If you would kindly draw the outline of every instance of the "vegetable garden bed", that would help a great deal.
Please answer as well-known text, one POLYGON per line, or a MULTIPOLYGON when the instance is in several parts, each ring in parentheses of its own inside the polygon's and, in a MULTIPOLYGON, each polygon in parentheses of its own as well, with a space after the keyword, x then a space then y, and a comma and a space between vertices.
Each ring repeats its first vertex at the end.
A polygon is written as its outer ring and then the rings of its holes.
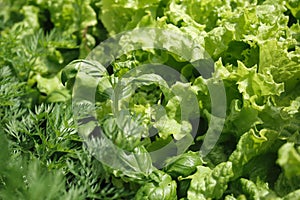
POLYGON ((208 199, 274 199, 293 200, 300 199, 300 3, 296 0, 181 0, 143 0, 139 1, 121 0, 37 0, 25 1, 0 0, 0 199, 141 199, 162 200, 187 199, 191 200, 208 199))

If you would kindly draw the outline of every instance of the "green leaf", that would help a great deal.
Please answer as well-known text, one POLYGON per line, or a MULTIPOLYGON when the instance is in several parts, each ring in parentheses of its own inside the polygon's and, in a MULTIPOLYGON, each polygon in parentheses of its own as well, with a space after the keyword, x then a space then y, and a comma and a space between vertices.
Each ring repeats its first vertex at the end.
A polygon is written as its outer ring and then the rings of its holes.
POLYGON ((299 21, 300 17, 300 5, 299 1, 295 0, 288 0, 286 5, 289 10, 290 10, 294 17, 298 19, 299 21))
POLYGON ((150 25, 152 20, 153 22, 156 17, 156 10, 160 2, 161 1, 155 0, 147 1, 143 0, 138 2, 129 2, 125 0, 118 1, 112 0, 104 0, 99 3, 101 7, 101 11, 100 18, 105 27, 111 35, 119 33, 126 30, 130 30, 136 27, 150 25))
POLYGON ((181 176, 184 177, 190 175, 196 171, 197 167, 198 166, 202 165, 202 161, 199 154, 200 153, 188 151, 190 152, 188 152, 183 154, 175 157, 168 160, 166 165, 163 170, 174 178, 181 176))
POLYGON ((300 157, 299 148, 298 150, 295 148, 293 143, 286 143, 279 149, 278 154, 278 158, 277 162, 284 170, 284 172, 287 177, 287 178, 291 178, 295 176, 300 176, 300 157))
POLYGON ((244 178, 241 178, 240 180, 241 188, 244 194, 249 198, 246 199, 254 199, 252 200, 261 199, 270 199, 279 200, 280 198, 273 192, 269 189, 268 184, 263 182, 258 179, 255 183, 251 181, 244 178))
POLYGON ((300 196, 300 189, 296 190, 283 197, 283 200, 291 200, 298 199, 300 196))
POLYGON ((255 157, 261 154, 272 151, 275 143, 278 137, 278 133, 275 131, 264 129, 263 129, 256 133, 253 129, 249 129, 251 130, 242 135, 237 145, 236 150, 230 155, 229 159, 233 164, 233 170, 236 178, 237 177, 241 176, 243 171, 243 166, 255 157))
POLYGON ((260 47, 260 52, 261 56, 259 68, 260 71, 271 72, 276 82, 283 82, 287 85, 285 85, 286 91, 290 92, 296 86, 299 81, 300 74, 299 71, 299 60, 294 61, 289 58, 290 56, 288 52, 287 51, 288 47, 286 44, 277 42, 276 40, 271 40, 264 42, 260 47))
POLYGON ((149 177, 153 180, 151 181, 152 182, 146 183, 138 190, 136 194, 135 199, 139 200, 143 200, 147 199, 152 200, 158 200, 163 199, 168 200, 172 200, 177 198, 176 193, 176 188, 177 186, 175 181, 173 181, 169 175, 164 173, 160 171, 155 171, 149 177))
POLYGON ((213 169, 211 169, 207 167, 201 166, 197 166, 197 172, 193 175, 186 177, 191 179, 191 183, 188 192, 188 199, 195 200, 208 199, 212 198, 213 199, 217 199, 221 198, 224 192, 227 188, 228 187, 228 183, 234 175, 233 172, 232 166, 233 162, 225 162, 218 165, 213 169))
POLYGON ((70 95, 69 93, 62 84, 60 80, 59 75, 52 78, 45 78, 38 74, 35 78, 37 82, 37 87, 41 93, 47 95, 47 101, 50 102, 61 102, 70 99, 70 95))
POLYGON ((168 136, 173 135, 176 140, 180 140, 191 133, 192 128, 190 123, 186 121, 181 121, 183 122, 179 123, 175 120, 173 119, 169 119, 166 115, 165 117, 161 117, 158 121, 154 123, 154 127, 158 130, 159 134, 159 136, 163 138, 167 138, 168 136))
POLYGON ((51 14, 51 20, 58 29, 64 29, 64 33, 67 34, 72 34, 76 32, 77 31, 82 31, 86 28, 90 26, 93 26, 97 24, 96 14, 95 12, 90 5, 90 1, 86 1, 76 0, 75 2, 70 0, 59 1, 55 0, 56 1, 50 1, 52 2, 45 1, 49 10, 51 14))
POLYGON ((283 171, 278 177, 274 185, 274 191, 279 195, 282 197, 288 195, 288 194, 294 192, 292 191, 296 191, 299 189, 300 177, 298 176, 294 176, 288 179, 283 171))

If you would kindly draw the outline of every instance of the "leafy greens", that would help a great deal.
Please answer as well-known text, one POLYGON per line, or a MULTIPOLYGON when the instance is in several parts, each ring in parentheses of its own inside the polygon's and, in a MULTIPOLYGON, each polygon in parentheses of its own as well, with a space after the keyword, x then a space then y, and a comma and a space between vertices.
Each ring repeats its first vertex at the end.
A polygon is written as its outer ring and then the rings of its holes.
MULTIPOLYGON (((182 0, 153 0, 149 1, 105 0, 22 1, 2 0, 0 5, 0 75, 0 142, 3 149, 0 153, 0 199, 38 199, 171 199, 276 199, 291 200, 300 198, 300 19, 300 3, 296 0, 255 0, 251 1, 233 0, 182 0), (204 60, 194 63, 179 55, 160 49, 142 49, 129 51, 104 67, 106 59, 101 64, 90 58, 83 60, 93 48, 104 40, 124 31, 134 30, 142 27, 151 27, 170 30, 187 35, 193 41, 204 48, 214 62, 204 60), (79 137, 71 100, 77 88, 81 89, 83 100, 92 86, 96 86, 95 103, 96 112, 83 131, 88 133, 83 137, 79 137), (226 116, 216 116, 211 109, 222 109, 211 98, 210 92, 209 87, 217 87, 219 79, 223 82, 226 94, 226 116), (212 125, 223 130, 217 143, 206 157, 201 155, 200 150, 205 143, 208 128, 212 125), (165 81, 166 74, 157 74, 150 70, 139 76, 140 72, 155 62, 158 69, 168 65, 182 76, 174 81, 165 81), (113 159, 109 151, 99 159, 99 142, 104 150, 111 148, 109 141, 126 152, 121 152, 121 158, 115 158, 114 167, 98 161, 106 157, 113 159), (101 72, 94 77, 101 77, 99 83, 80 75, 80 69, 85 67, 93 72, 95 67, 101 72), (115 89, 122 91, 116 98, 123 111, 116 118, 112 99, 115 89), (95 122, 99 124, 103 136, 94 141, 92 133, 97 133, 95 122), (85 147, 86 137, 96 144, 94 151, 85 147), (161 155, 167 155, 169 159, 161 160, 161 155), (202 75, 194 66, 202 68, 202 75), (128 152, 136 152, 137 158, 128 152), (186 137, 191 133, 196 138, 186 137), (186 111, 183 117, 181 109, 186 111), (225 127, 219 127, 223 121, 225 127), (132 78, 129 73, 139 78, 132 78)), ((159 37, 163 45, 179 50, 183 47, 173 38, 159 37)), ((131 42, 123 38, 120 48, 131 42)))

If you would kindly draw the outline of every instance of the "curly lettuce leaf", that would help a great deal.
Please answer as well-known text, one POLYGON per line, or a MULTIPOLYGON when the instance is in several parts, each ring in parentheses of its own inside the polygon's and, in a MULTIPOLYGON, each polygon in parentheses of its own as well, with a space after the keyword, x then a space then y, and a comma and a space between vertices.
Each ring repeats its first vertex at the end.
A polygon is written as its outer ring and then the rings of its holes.
POLYGON ((242 135, 237 145, 237 146, 236 150, 232 153, 229 159, 233 164, 234 173, 235 177, 240 177, 243 173, 243 166, 249 162, 250 160, 259 155, 269 152, 274 151, 274 145, 275 145, 278 138, 278 132, 266 129, 263 129, 257 132, 255 130, 251 129, 249 131, 242 135))
MULTIPOLYGON (((281 82, 285 83, 285 88, 286 92, 292 92, 298 83, 299 86, 300 69, 299 60, 290 60, 291 53, 288 52, 288 45, 279 42, 275 39, 266 41, 260 45, 260 54, 259 71, 262 72, 270 73, 273 75, 275 82, 281 82)), ((287 44, 290 45, 292 44, 287 44)))
POLYGON ((262 199, 266 200, 269 199, 280 200, 280 199, 273 191, 269 189, 268 184, 263 182, 258 179, 255 184, 253 181, 245 179, 246 178, 242 178, 238 181, 240 181, 240 186, 247 199, 251 199, 255 200, 258 199, 262 199))
POLYGON ((146 183, 136 192, 135 199, 140 200, 148 199, 149 200, 159 200, 163 199, 168 200, 172 200, 177 198, 176 190, 177 186, 176 182, 172 180, 172 179, 169 175, 164 173, 160 171, 155 171, 150 175, 151 181, 152 182, 146 183))
POLYGON ((88 1, 76 0, 77 1, 68 0, 60 1, 56 0, 54 1, 39 1, 39 4, 46 6, 49 10, 51 14, 51 20, 57 29, 63 29, 65 34, 73 34, 78 31, 80 32, 87 28, 87 27, 96 25, 97 21, 96 14, 94 10, 90 5, 91 1, 89 0, 88 1))
POLYGON ((227 188, 228 187, 228 183, 234 175, 233 172, 232 166, 232 162, 228 161, 229 162, 225 162, 218 165, 213 169, 203 166, 197 166, 197 172, 193 175, 186 177, 191 179, 190 188, 189 186, 187 198, 193 200, 194 200, 217 199, 221 198, 224 192, 227 188))
POLYGON ((282 167, 287 178, 291 178, 294 176, 299 176, 300 178, 300 148, 295 148, 293 143, 286 143, 279 149, 278 154, 279 154, 278 157, 277 163, 282 167))
POLYGON ((104 0, 99 3, 101 9, 100 18, 105 27, 111 35, 119 33, 123 31, 132 29, 136 27, 142 26, 149 25, 154 22, 157 15, 157 11, 160 1, 158 0, 144 1, 146 0, 140 1, 129 1, 123 0, 119 1, 113 0, 104 0))

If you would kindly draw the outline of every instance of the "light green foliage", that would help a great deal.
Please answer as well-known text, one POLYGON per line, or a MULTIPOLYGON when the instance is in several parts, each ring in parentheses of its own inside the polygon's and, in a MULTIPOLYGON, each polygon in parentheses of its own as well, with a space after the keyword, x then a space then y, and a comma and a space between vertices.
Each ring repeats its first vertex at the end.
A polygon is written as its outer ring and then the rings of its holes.
POLYGON ((123 31, 132 29, 136 27, 142 27, 154 23, 157 16, 160 2, 159 0, 153 0, 131 1, 123 0, 119 1, 115 0, 104 0, 98 3, 101 8, 101 13, 100 18, 103 23, 105 27, 111 35, 119 33, 123 31))
POLYGON ((279 154, 278 163, 284 170, 285 176, 290 179, 291 178, 296 176, 300 177, 300 164, 299 166, 300 161, 299 148, 297 149, 294 148, 292 143, 285 143, 279 150, 279 154))
POLYGON ((196 152, 191 152, 191 151, 175 157, 167 161, 167 163, 164 169, 164 171, 172 176, 173 178, 178 177, 180 176, 185 177, 193 173, 197 170, 197 166, 202 164, 202 160, 200 158, 198 153, 196 152))
POLYGON ((199 166, 197 168, 197 172, 193 175, 187 178, 191 178, 191 184, 189 188, 187 197, 192 200, 201 199, 218 199, 222 197, 223 193, 227 188, 227 185, 230 179, 233 177, 232 164, 229 160, 228 162, 224 162, 218 165, 213 169, 207 168, 209 167, 199 166))
POLYGON ((300 26, 300 3, 296 0, 181 0, 143 0, 139 1, 127 0, 37 0, 25 1, 1 0, 0 9, 0 199, 162 199, 171 200, 175 199, 278 200, 300 199, 300 26), (170 30, 185 36, 181 39, 173 35, 153 34, 144 31, 142 35, 133 32, 114 46, 107 46, 107 50, 115 53, 122 49, 129 50, 109 64, 110 55, 104 54, 86 57, 93 48, 108 37, 141 27, 151 27, 170 30), (94 121, 78 129, 74 116, 71 98, 72 94, 76 101, 84 100, 91 95, 95 104, 94 121), (200 147, 208 148, 214 142, 206 130, 212 126, 211 132, 222 130, 220 137, 208 155, 201 157, 200 147), (174 50, 140 48, 132 51, 130 44, 132 39, 139 41, 139 45, 148 44, 150 38, 156 42, 152 45, 174 50), (225 84, 226 102, 221 101, 222 93, 210 93, 209 88, 218 88, 220 79, 225 84), (203 47, 212 59, 205 56, 199 60, 190 50, 199 45, 203 47), (172 74, 156 64, 158 71, 154 70, 153 63, 168 66, 182 76, 166 77, 172 74), (104 138, 92 138, 96 121, 101 128, 104 138), (213 108, 220 113, 226 105, 226 116, 213 113, 213 108), (111 143, 118 147, 118 158, 113 153, 111 143), (112 165, 98 161, 104 158, 112 161, 112 165), (83 143, 83 137, 87 145, 94 145, 90 150, 83 143), (89 76, 78 71, 88 72, 89 76), (117 98, 119 107, 114 103, 117 98), (90 94, 94 87, 95 94, 90 94))
POLYGON ((147 200, 145 199, 154 200, 164 199, 167 200, 171 200, 176 198, 176 182, 172 180, 170 176, 160 171, 156 171, 149 177, 153 180, 152 181, 148 183, 147 182, 138 190, 136 194, 135 199, 140 200, 147 200))

